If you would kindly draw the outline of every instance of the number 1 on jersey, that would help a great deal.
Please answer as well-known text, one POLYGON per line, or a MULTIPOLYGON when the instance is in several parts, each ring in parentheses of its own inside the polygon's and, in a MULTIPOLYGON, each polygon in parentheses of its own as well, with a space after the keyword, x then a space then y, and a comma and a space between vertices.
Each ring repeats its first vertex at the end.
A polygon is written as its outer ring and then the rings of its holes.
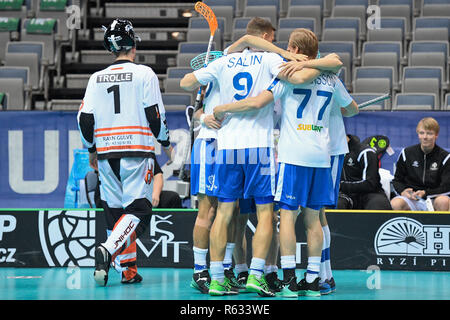
POLYGON ((119 85, 113 85, 107 89, 108 94, 109 93, 113 92, 114 96, 114 113, 116 114, 120 113, 120 96, 119 85))

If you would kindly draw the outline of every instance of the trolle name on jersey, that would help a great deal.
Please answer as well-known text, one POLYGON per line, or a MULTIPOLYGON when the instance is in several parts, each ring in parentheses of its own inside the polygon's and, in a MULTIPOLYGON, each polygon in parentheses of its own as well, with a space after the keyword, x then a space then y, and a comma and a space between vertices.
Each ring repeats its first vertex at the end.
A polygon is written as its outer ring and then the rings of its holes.
POLYGON ((131 82, 133 77, 133 73, 129 72, 125 73, 109 74, 101 74, 97 76, 97 83, 107 83, 114 82, 112 83, 121 82, 131 82))

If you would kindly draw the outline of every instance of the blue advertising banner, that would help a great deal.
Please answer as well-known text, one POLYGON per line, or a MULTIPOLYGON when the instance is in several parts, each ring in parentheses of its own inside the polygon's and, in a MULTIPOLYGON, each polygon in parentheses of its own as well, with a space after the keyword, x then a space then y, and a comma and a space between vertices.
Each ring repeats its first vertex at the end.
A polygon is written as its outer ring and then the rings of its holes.
MULTIPOLYGON (((73 149, 83 148, 77 127, 76 112, 23 111, 19 112, 0 112, 0 208, 64 208, 65 193, 69 175, 73 164, 73 149)), ((388 136, 395 152, 393 156, 384 155, 381 166, 393 173, 393 165, 396 161, 399 152, 403 147, 418 143, 417 135, 415 129, 418 121, 425 116, 431 116, 437 119, 440 124, 441 130, 437 142, 442 148, 450 149, 450 112, 362 112, 356 117, 345 119, 347 132, 359 136, 361 140, 369 136, 379 134, 388 136)), ((160 145, 156 144, 157 159, 164 173, 165 183, 170 190, 170 184, 176 180, 173 176, 173 170, 179 169, 184 157, 189 157, 190 142, 188 128, 184 111, 167 112, 167 120, 170 131, 171 141, 175 148, 175 155, 173 163, 167 165, 167 158, 161 150, 160 145)))
MULTIPOLYGON (((0 208, 64 208, 64 200, 67 182, 73 163, 73 150, 83 148, 77 127, 76 112, 4 112, 0 113, 0 208)), ((179 168, 183 158, 186 154, 185 147, 189 146, 189 136, 185 112, 171 112, 167 117, 172 143, 175 147, 175 161, 167 167, 167 158, 158 144, 156 149, 157 159, 164 173, 165 179, 170 179, 173 170, 179 168)))

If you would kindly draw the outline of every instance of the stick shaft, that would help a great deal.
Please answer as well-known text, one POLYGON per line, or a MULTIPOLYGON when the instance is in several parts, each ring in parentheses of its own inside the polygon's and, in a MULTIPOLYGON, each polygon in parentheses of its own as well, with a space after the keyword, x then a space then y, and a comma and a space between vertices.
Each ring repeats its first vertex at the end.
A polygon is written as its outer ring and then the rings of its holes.
POLYGON ((361 109, 374 104, 376 103, 390 98, 390 96, 389 94, 385 94, 385 95, 380 96, 365 102, 358 105, 358 108, 361 109))

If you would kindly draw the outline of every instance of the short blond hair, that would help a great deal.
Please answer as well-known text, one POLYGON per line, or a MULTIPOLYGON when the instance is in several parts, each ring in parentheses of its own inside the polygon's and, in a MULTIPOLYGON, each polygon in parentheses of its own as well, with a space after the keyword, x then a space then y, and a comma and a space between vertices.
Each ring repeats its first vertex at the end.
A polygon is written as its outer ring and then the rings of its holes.
POLYGON ((318 40, 315 34, 311 30, 303 28, 296 28, 291 34, 289 40, 289 45, 294 48, 298 48, 300 53, 306 55, 311 59, 315 59, 317 55, 318 51, 318 40))
POLYGON ((429 130, 435 132, 436 135, 438 135, 440 130, 440 127, 438 123, 434 118, 430 117, 428 117, 421 119, 418 123, 418 124, 416 128, 416 132, 418 132, 419 128, 419 126, 424 126, 422 127, 426 130, 429 130))
POLYGON ((259 36, 263 35, 265 33, 269 33, 276 30, 275 28, 270 21, 267 20, 259 17, 254 17, 249 21, 247 25, 246 32, 248 35, 259 36))

